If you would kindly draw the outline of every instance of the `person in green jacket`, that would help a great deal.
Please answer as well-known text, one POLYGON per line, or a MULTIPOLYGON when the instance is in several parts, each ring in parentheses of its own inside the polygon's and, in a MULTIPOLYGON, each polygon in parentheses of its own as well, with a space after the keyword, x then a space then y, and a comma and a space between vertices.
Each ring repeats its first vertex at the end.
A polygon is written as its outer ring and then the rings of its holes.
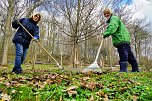
POLYGON ((130 63, 132 67, 132 71, 130 72, 139 72, 138 64, 136 59, 131 49, 130 44, 130 35, 129 31, 128 31, 123 23, 119 18, 118 16, 114 16, 111 11, 110 9, 106 8, 103 12, 104 15, 107 19, 108 26, 104 33, 103 34, 103 38, 105 38, 111 36, 112 38, 113 46, 116 47, 119 54, 120 61, 119 59, 120 71, 118 72, 128 72, 127 68, 127 64, 128 62, 130 63))

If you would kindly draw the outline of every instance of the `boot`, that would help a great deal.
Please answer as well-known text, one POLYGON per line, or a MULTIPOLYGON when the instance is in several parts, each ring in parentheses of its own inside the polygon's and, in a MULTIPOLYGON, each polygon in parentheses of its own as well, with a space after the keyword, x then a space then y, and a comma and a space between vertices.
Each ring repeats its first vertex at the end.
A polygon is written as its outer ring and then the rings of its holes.
POLYGON ((118 72, 128 72, 127 67, 127 62, 119 62, 120 66, 120 71, 118 72))
POLYGON ((131 64, 132 68, 131 72, 140 72, 139 67, 138 69, 138 64, 139 63, 135 62, 131 64))
POLYGON ((14 67, 12 70, 12 73, 18 74, 22 74, 22 70, 18 70, 14 67))

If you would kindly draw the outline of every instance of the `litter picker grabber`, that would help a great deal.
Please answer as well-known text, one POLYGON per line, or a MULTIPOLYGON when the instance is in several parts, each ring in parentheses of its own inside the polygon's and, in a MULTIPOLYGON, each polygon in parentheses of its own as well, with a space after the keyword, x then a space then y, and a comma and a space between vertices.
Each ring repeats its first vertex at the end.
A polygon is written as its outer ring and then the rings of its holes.
POLYGON ((103 39, 102 39, 97 53, 95 60, 92 64, 83 70, 82 73, 86 73, 91 71, 97 73, 102 73, 102 71, 98 64, 97 59, 98 61, 99 54, 103 43, 103 39))
MULTIPOLYGON (((56 59, 46 50, 40 42, 36 41, 39 47, 43 49, 51 58, 55 61, 57 66, 62 70, 64 69, 64 68, 60 66, 56 59)), ((33 40, 34 38, 30 32, 18 21, 18 22, 23 29, 32 37, 33 40)))

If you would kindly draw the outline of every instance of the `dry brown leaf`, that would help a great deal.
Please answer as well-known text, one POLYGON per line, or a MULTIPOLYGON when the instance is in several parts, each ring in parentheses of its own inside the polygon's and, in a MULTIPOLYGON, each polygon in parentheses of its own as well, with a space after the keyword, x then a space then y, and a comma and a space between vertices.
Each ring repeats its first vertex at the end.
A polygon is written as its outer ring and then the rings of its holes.
POLYGON ((96 88, 96 83, 94 82, 91 82, 87 83, 81 83, 81 87, 84 88, 88 88, 86 89, 92 90, 96 88))
POLYGON ((90 77, 83 77, 82 80, 85 81, 90 79, 90 77))
POLYGON ((59 85, 62 83, 62 79, 60 78, 59 79, 58 77, 57 82, 59 85))
POLYGON ((137 101, 138 97, 134 95, 131 97, 133 101, 137 101))
POLYGON ((96 86, 101 89, 103 88, 103 84, 101 83, 97 83, 96 86))
POLYGON ((94 101, 94 96, 92 94, 89 100, 90 101, 94 101))
POLYGON ((92 90, 96 87, 94 83, 86 85, 87 88, 91 90, 92 90))
POLYGON ((68 91, 74 90, 78 88, 78 86, 72 86, 68 88, 65 90, 68 91))
POLYGON ((60 75, 61 78, 65 79, 69 79, 69 77, 65 75, 60 75))
POLYGON ((3 77, 1 78, 0 76, 0 82, 4 80, 6 79, 3 77))
POLYGON ((11 97, 9 95, 5 94, 1 94, 2 98, 2 101, 10 101, 11 99, 11 97))
POLYGON ((68 91, 66 92, 70 95, 68 96, 76 95, 77 93, 77 91, 74 91, 70 90, 72 91, 68 91))
POLYGON ((10 88, 11 84, 10 82, 6 82, 5 84, 8 88, 9 86, 10 88))
POLYGON ((109 87, 113 87, 115 85, 111 83, 109 86, 109 87))
POLYGON ((11 93, 15 94, 17 91, 13 89, 11 92, 11 93))
POLYGON ((134 82, 133 81, 128 79, 128 82, 132 84, 134 84, 134 82))
POLYGON ((128 89, 128 87, 124 87, 119 90, 122 92, 122 93, 128 89))
POLYGON ((105 96, 104 101, 111 101, 108 99, 108 95, 106 93, 105 96))
POLYGON ((105 93, 104 92, 100 90, 99 92, 96 92, 96 96, 97 95, 101 97, 105 97, 105 93))
POLYGON ((59 101, 63 101, 63 97, 61 95, 59 101))
POLYGON ((49 79, 48 78, 45 82, 45 84, 49 84, 53 83, 53 81, 49 79))

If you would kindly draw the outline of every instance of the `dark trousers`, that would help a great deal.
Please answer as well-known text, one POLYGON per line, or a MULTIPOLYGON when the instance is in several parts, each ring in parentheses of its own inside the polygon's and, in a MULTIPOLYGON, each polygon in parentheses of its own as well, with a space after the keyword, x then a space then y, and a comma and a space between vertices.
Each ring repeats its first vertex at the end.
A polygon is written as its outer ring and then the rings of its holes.
POLYGON ((138 65, 137 61, 132 51, 131 52, 131 48, 129 44, 127 43, 123 43, 119 45, 118 45, 117 49, 118 51, 120 60, 119 61, 120 68, 120 72, 127 72, 127 62, 129 62, 131 64, 132 68, 132 72, 137 72, 135 71, 139 72, 138 65))

